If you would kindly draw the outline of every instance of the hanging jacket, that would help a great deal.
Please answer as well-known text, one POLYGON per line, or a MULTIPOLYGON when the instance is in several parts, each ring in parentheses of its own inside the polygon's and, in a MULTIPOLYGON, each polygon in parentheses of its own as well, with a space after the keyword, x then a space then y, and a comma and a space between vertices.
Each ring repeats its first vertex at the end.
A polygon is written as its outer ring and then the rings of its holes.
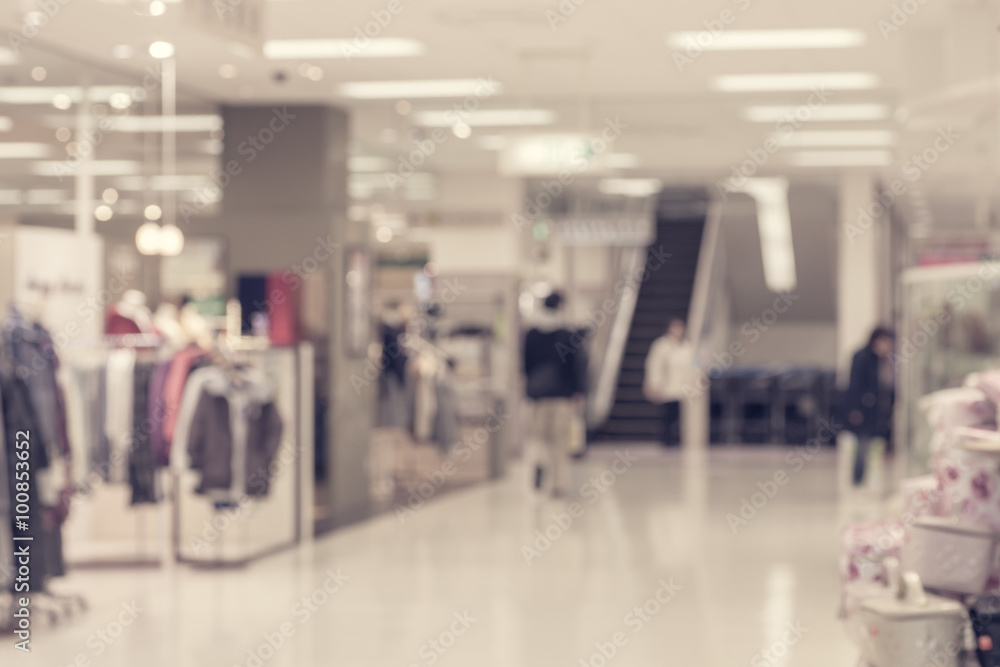
POLYGON ((187 435, 187 451, 191 468, 202 473, 195 492, 227 491, 235 498, 241 495, 262 496, 268 494, 270 477, 269 467, 280 446, 282 422, 269 387, 250 374, 238 371, 235 375, 216 367, 209 367, 198 371, 201 389, 187 435))

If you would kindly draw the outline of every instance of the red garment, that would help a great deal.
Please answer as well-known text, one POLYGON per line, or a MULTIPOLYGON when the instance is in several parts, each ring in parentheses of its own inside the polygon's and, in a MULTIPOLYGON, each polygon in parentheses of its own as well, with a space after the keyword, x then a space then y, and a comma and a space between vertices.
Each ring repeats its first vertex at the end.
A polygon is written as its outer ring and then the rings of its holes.
POLYGON ((288 281, 283 280, 283 273, 273 273, 268 275, 266 285, 267 312, 269 319, 269 334, 270 342, 275 346, 291 346, 299 342, 298 327, 298 316, 299 310, 298 291, 294 290, 288 281))
POLYGON ((204 352, 199 346, 192 345, 177 353, 172 360, 164 385, 162 398, 165 408, 165 414, 162 426, 164 441, 167 451, 168 461, 170 446, 173 439, 176 422, 188 376, 194 364, 200 359, 204 357, 204 352))
POLYGON ((106 315, 105 333, 111 335, 140 334, 142 332, 138 324, 133 320, 118 313, 114 305, 108 307, 106 315))

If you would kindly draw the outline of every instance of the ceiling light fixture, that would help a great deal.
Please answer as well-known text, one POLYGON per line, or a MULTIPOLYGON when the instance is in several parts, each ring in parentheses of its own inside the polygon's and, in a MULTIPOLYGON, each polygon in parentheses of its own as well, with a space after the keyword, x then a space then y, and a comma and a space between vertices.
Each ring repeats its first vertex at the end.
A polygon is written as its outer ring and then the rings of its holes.
POLYGON ((460 122, 452 125, 452 131, 455 136, 460 139, 467 139, 471 136, 472 132, 470 125, 464 122, 460 122))
POLYGON ((798 29, 796 30, 732 30, 719 33, 714 35, 707 31, 694 31, 673 33, 667 37, 667 43, 671 47, 680 51, 693 45, 705 51, 780 50, 852 48, 864 45, 868 39, 866 33, 860 30, 840 29, 798 29))
POLYGON ((44 143, 24 142, 5 142, 0 144, 0 159, 35 159, 44 158, 50 156, 52 151, 50 146, 44 143))
POLYGON ((144 211, 144 215, 145 219, 152 221, 158 221, 162 216, 162 210, 157 204, 152 204, 145 207, 144 211))
POLYGON ((802 151, 791 154, 791 161, 793 165, 801 167, 837 167, 860 166, 888 166, 892 164, 892 153, 884 150, 871 150, 867 151, 802 151))
POLYGON ((73 101, 71 97, 64 93, 57 93, 52 99, 53 106, 61 110, 68 110, 72 105, 73 101))
POLYGON ((172 57, 175 53, 175 48, 173 44, 163 41, 156 41, 149 45, 149 53, 153 58, 160 59, 164 59, 172 57))
POLYGON ((454 125, 458 122, 463 122, 471 127, 540 126, 553 124, 557 117, 553 111, 541 109, 496 109, 494 110, 480 110, 464 113, 460 116, 455 110, 429 111, 422 111, 414 113, 414 122, 418 125, 429 127, 449 127, 454 125))
POLYGON ((824 131, 802 130, 789 134, 776 136, 782 146, 800 147, 889 146, 893 145, 895 141, 895 136, 893 132, 886 130, 875 130, 841 131, 836 130, 824 131))
MULTIPOLYGON (((847 121, 872 121, 883 120, 889 117, 890 111, 889 106, 882 104, 829 104, 811 110, 811 114, 804 121, 824 122, 847 121)), ((743 113, 747 121, 773 123, 789 119, 803 120, 795 115, 800 107, 784 105, 748 106, 743 113)))
POLYGON ((418 98, 441 98, 475 96, 483 98, 496 94, 501 85, 484 79, 452 79, 450 80, 415 80, 352 82, 342 84, 339 89, 341 96, 357 99, 395 99, 418 98))
POLYGON ((273 60, 362 58, 397 57, 409 57, 422 55, 426 49, 421 42, 410 39, 388 38, 370 38, 363 46, 359 46, 356 40, 352 39, 311 39, 269 40, 264 43, 263 50, 265 58, 273 60))
POLYGON ((44 80, 47 76, 47 72, 45 68, 41 66, 37 66, 31 69, 31 75, 32 79, 39 82, 44 80))
POLYGON ((860 90, 876 88, 880 82, 878 75, 872 73, 856 72, 835 72, 833 73, 791 73, 726 75, 715 77, 712 81, 712 87, 722 92, 764 92, 807 91, 816 89, 837 90, 860 90))
POLYGON ((598 183, 598 188, 601 193, 608 194, 622 195, 632 197, 648 197, 659 193, 662 189, 663 183, 658 179, 650 179, 637 178, 635 179, 603 179, 598 183))
POLYGON ((741 189, 755 199, 763 263, 767 287, 774 292, 789 292, 795 289, 797 282, 796 268, 789 208, 788 203, 788 180, 784 178, 750 178, 741 189))
POLYGON ((110 220, 113 215, 113 210, 109 206, 105 205, 101 205, 96 208, 94 212, 94 216, 97 220, 102 221, 106 221, 110 220))

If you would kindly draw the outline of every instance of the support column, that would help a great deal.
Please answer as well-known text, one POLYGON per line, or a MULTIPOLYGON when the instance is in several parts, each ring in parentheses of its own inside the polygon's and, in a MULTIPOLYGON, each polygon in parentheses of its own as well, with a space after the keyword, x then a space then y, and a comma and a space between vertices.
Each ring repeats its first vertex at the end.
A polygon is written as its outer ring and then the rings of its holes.
MULTIPOLYGON (((322 298, 309 303, 322 303, 323 314, 316 313, 318 306, 309 306, 309 320, 319 320, 321 330, 315 333, 318 393, 327 410, 324 451, 326 478, 317 482, 317 527, 325 529, 366 516, 370 506, 370 485, 367 470, 370 432, 373 423, 375 384, 352 383, 351 378, 365 378, 367 357, 351 356, 345 341, 347 326, 344 298, 346 273, 345 258, 352 249, 368 250, 368 225, 347 220, 347 173, 348 115, 342 110, 317 106, 224 107, 225 146, 218 181, 223 190, 222 226, 229 238, 232 279, 240 274, 288 271, 294 289, 323 291, 322 298)), ((197 220, 183 230, 196 231, 197 220)))
MULTIPOLYGON (((847 174, 841 183, 838 243, 837 297, 838 309, 838 376, 845 381, 848 377, 852 355, 867 342, 873 328, 881 323, 882 272, 880 268, 880 236, 882 232, 881 216, 870 217, 872 204, 875 200, 875 183, 869 174, 847 174)), ((874 210, 878 214, 881 209, 880 203, 874 210)))
MULTIPOLYGON (((839 384, 846 389, 849 379, 852 356, 868 342, 872 330, 881 323, 881 301, 883 274, 880 268, 880 236, 883 232, 882 217, 885 213, 880 204, 874 207, 876 184, 871 174, 860 172, 845 174, 840 185, 837 275, 837 356, 839 384)), ((839 462, 839 477, 842 489, 849 486, 855 441, 854 437, 843 434, 838 440, 839 462)), ((870 470, 867 479, 880 483, 881 479, 880 470, 870 470)))

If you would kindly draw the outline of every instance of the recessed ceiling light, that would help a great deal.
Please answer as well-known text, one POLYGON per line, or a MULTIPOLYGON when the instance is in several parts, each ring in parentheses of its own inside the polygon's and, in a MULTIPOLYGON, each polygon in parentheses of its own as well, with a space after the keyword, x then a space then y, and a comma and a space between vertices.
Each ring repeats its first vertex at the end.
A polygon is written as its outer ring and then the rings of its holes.
POLYGON ((895 136, 891 131, 883 130, 839 131, 821 131, 804 130, 795 132, 788 136, 779 136, 778 139, 783 146, 805 147, 809 146, 824 147, 867 146, 891 146, 895 140, 895 136))
POLYGON ((452 131, 455 136, 460 139, 466 139, 470 137, 472 133, 471 127, 467 123, 459 122, 452 127, 452 131))
POLYGON ((175 49, 173 44, 163 41, 156 41, 149 45, 149 53, 153 58, 162 59, 169 58, 175 54, 175 49))
POLYGON ((394 235, 393 230, 388 227, 384 226, 378 228, 375 234, 376 238, 379 242, 386 243, 390 242, 394 235))
POLYGON ((144 215, 145 219, 153 221, 159 220, 162 216, 162 209, 158 205, 154 204, 147 205, 144 210, 144 215))
POLYGON ((847 121, 870 121, 887 119, 889 115, 889 107, 882 104, 828 104, 811 110, 806 119, 802 117, 806 114, 795 115, 801 107, 785 105, 767 105, 747 107, 744 112, 744 117, 750 122, 780 122, 787 119, 820 122, 847 121))
POLYGON ((452 80, 418 80, 351 82, 342 84, 339 89, 341 94, 347 97, 359 99, 388 99, 465 97, 470 96, 487 97, 496 93, 500 87, 500 84, 482 79, 456 79, 452 80))
POLYGON ((133 57, 135 53, 135 49, 131 45, 121 44, 122 45, 117 45, 112 48, 112 54, 115 59, 129 59, 133 57))
POLYGON ((803 151, 791 154, 791 161, 795 166, 806 167, 832 167, 855 166, 889 166, 892 162, 892 153, 885 151, 873 150, 869 151, 803 151))
POLYGON ((306 77, 313 81, 320 81, 323 77, 324 73, 321 67, 315 66, 310 66, 307 70, 306 77))
POLYGON ((439 111, 421 111, 416 113, 414 117, 416 124, 428 127, 449 127, 460 121, 472 127, 537 126, 553 124, 556 119, 556 114, 552 111, 541 109, 496 109, 494 110, 481 110, 458 114, 455 110, 439 111))
POLYGON ((105 205, 101 205, 96 208, 94 212, 94 216, 97 220, 101 221, 105 221, 110 220, 113 215, 113 211, 109 206, 105 205))
POLYGON ((113 188, 108 188, 103 191, 102 196, 102 200, 108 204, 112 204, 118 201, 119 195, 117 191, 113 188))
POLYGON ((867 40, 867 34, 860 30, 838 29, 804 29, 800 30, 730 30, 714 35, 707 31, 678 32, 668 36, 667 41, 672 48, 680 50, 693 46, 705 51, 772 50, 849 48, 862 46, 867 40))
POLYGON ((109 103, 112 108, 119 110, 128 109, 132 103, 132 98, 129 94, 120 92, 112 94, 109 98, 109 103))
POLYGON ((412 109, 411 103, 406 100, 400 100, 396 103, 395 108, 398 114, 405 116, 411 113, 412 109))
POLYGON ((313 59, 338 59, 418 56, 424 53, 424 46, 421 42, 410 39, 386 38, 371 38, 360 47, 355 39, 329 39, 269 40, 264 43, 263 49, 265 57, 272 60, 313 59))
POLYGON ((876 74, 860 72, 841 72, 839 73, 797 73, 725 75, 714 78, 711 84, 715 89, 726 92, 796 91, 823 90, 858 90, 876 88, 881 80, 876 74))
POLYGON ((63 110, 67 110, 71 107, 73 102, 71 97, 64 93, 58 93, 52 99, 52 104, 58 109, 63 110))
POLYGON ((235 78, 238 74, 238 68, 234 65, 228 63, 220 65, 218 72, 221 78, 230 79, 235 78))
POLYGON ((32 79, 39 82, 44 80, 47 76, 47 72, 45 68, 41 66, 37 66, 31 69, 31 75, 32 79))
POLYGON ((149 14, 154 17, 158 16, 162 16, 166 11, 166 7, 165 3, 160 0, 153 0, 149 5, 149 14))

